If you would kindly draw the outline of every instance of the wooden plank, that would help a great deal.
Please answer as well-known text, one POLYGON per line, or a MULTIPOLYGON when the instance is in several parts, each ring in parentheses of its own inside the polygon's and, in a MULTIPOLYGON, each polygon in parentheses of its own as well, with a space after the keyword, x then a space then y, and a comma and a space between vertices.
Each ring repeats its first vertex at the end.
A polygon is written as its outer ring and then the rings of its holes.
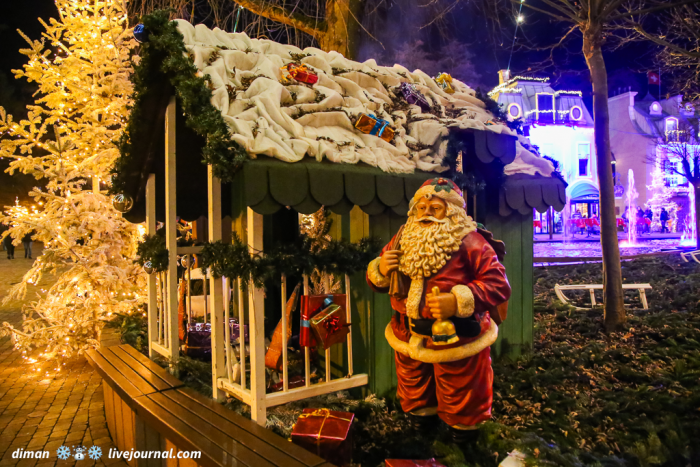
MULTIPOLYGON (((374 293, 373 308, 370 312, 370 341, 368 357, 371 359, 369 372, 371 384, 369 389, 378 396, 383 396, 393 389, 391 370, 394 366, 393 351, 384 336, 386 325, 390 322, 393 311, 390 302, 390 297, 386 294, 374 293)), ((393 233, 390 216, 384 215, 370 216, 370 231, 372 236, 378 238, 383 246, 391 240, 393 233)))
POLYGON ((287 442, 271 431, 241 416, 208 398, 205 397, 189 388, 184 388, 169 392, 163 394, 169 397, 176 393, 189 399, 205 410, 209 410, 232 424, 237 426, 268 444, 274 446, 279 447, 281 442, 285 452, 292 458, 308 466, 318 465, 320 458, 299 446, 287 442))
POLYGON ((170 353, 170 360, 174 364, 179 358, 178 300, 177 255, 177 228, 176 177, 176 98, 172 95, 167 108, 165 118, 165 189, 166 203, 165 232, 166 246, 168 250, 169 264, 166 274, 167 278, 167 292, 166 297, 168 314, 166 324, 166 346, 170 353))
POLYGON ((179 246, 177 249, 177 254, 181 255, 190 254, 200 254, 203 248, 202 246, 179 246))
MULTIPOLYGON (((127 364, 109 348, 101 348, 99 351, 104 358, 113 366, 115 370, 125 377, 143 394, 149 394, 156 392, 156 388, 131 367, 127 364)), ((142 394, 140 394, 133 396, 135 397, 142 394)))
MULTIPOLYGON (((222 279, 210 276, 211 330, 212 370, 212 384, 213 398, 218 401, 224 401, 225 393, 219 389, 216 383, 219 377, 226 377, 224 334, 228 323, 224 323, 223 302, 223 288, 222 279)), ((222 239, 221 184, 219 179, 214 176, 212 164, 207 166, 208 179, 208 221, 209 241, 213 243, 222 239)))
MULTIPOLYGON (((149 356, 152 358, 156 355, 150 344, 154 341, 158 341, 157 304, 157 292, 156 273, 148 274, 148 330, 149 356)), ((146 233, 150 236, 156 234, 156 178, 155 174, 150 174, 146 186, 146 233)))
POLYGON ((286 403, 332 392, 363 386, 368 384, 368 374, 357 374, 347 378, 339 378, 331 381, 315 384, 308 387, 304 387, 292 389, 285 393, 280 392, 267 395, 267 406, 274 406, 286 403))
POLYGON ((138 388, 114 367, 114 366, 95 350, 89 350, 87 353, 88 359, 91 364, 105 381, 107 382, 117 395, 124 399, 132 399, 144 394, 138 388))
MULTIPOLYGON (((109 432, 113 434, 115 431, 114 408, 113 406, 114 402, 113 395, 113 391, 104 378, 102 382, 103 391, 103 395, 105 410, 105 416, 108 427, 109 432)), ((111 436, 114 438, 114 435, 111 436)))
MULTIPOLYGON (((264 320, 264 310, 265 306, 264 291, 252 286, 249 290, 249 317, 251 380, 251 419, 262 426, 266 425, 266 406, 265 402, 266 394, 264 357, 265 353, 264 341, 265 337, 264 320)), ((263 216, 256 213, 248 207, 247 224, 247 230, 248 246, 252 254, 263 250, 263 216)))
MULTIPOLYGON (((130 407, 123 401, 121 401, 122 427, 122 432, 124 447, 124 451, 129 451, 136 448, 135 447, 134 414, 130 407)), ((137 463, 137 459, 132 459, 127 463, 132 467, 136 467, 137 463)))
POLYGON ((521 331, 520 350, 522 352, 532 348, 534 328, 534 304, 533 275, 534 268, 533 261, 534 234, 533 219, 533 215, 529 214, 521 217, 522 233, 522 287, 523 318, 521 331))
POLYGON ((200 429, 203 434, 224 449, 229 450, 214 437, 209 436, 213 433, 221 433, 231 438, 241 445, 237 450, 248 450, 264 458, 279 467, 300 467, 310 465, 292 458, 284 451, 288 446, 284 440, 278 437, 278 443, 274 445, 267 442, 227 419, 183 394, 179 391, 168 391, 162 395, 186 411, 181 417, 195 427, 206 427, 206 430, 200 429))
POLYGON ((123 427, 122 404, 122 400, 119 396, 116 391, 113 391, 113 405, 114 409, 115 429, 112 435, 114 441, 117 447, 121 450, 125 450, 125 446, 123 434, 123 427))
POLYGON ((234 450, 238 443, 217 430, 206 430, 207 427, 195 428, 181 418, 184 411, 171 402, 161 393, 156 393, 151 395, 139 398, 140 409, 138 412, 145 422, 153 426, 169 441, 170 441, 179 449, 191 451, 199 451, 203 454, 198 463, 206 466, 219 467, 223 465, 235 467, 239 466, 260 467, 274 467, 274 465, 253 453, 242 450, 234 450), (225 449, 213 441, 209 437, 213 438, 224 445, 225 449), (207 435, 201 434, 200 429, 207 431, 207 435))
POLYGON ((127 344, 109 348, 125 362, 143 377, 148 380, 147 373, 152 379, 151 384, 159 390, 164 390, 182 386, 185 384, 173 376, 166 370, 151 360, 131 346, 127 344))

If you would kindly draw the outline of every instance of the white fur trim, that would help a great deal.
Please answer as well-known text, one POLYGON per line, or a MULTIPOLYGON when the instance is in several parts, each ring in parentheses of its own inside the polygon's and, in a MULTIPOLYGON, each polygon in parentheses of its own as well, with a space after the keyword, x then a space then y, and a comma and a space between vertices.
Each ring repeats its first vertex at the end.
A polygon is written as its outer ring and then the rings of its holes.
POLYGON ((435 191, 435 186, 431 185, 427 185, 420 188, 413 196, 410 208, 412 208, 419 200, 428 195, 434 196, 464 208, 466 204, 462 196, 458 194, 455 190, 442 190, 438 192, 435 191))
POLYGON ((461 318, 465 318, 469 317, 473 314, 475 306, 475 301, 474 296, 470 288, 465 285, 456 285, 450 290, 457 300, 457 304, 458 308, 456 316, 461 318))
POLYGON ((385 276, 380 273, 379 266, 381 257, 377 257, 369 263, 368 267, 367 272, 368 277, 375 286, 379 288, 385 288, 390 286, 390 278, 385 276))
POLYGON ((498 327, 495 322, 491 319, 490 326, 488 330, 474 341, 465 344, 460 347, 445 349, 429 349, 425 348, 423 343, 424 337, 415 335, 411 335, 409 342, 404 342, 398 339, 394 334, 390 323, 385 330, 385 336, 389 344, 395 351, 408 356, 415 360, 426 363, 440 363, 456 361, 476 355, 486 348, 491 346, 496 340, 498 336, 498 327))
POLYGON ((420 319, 420 313, 419 306, 423 293, 424 285, 424 281, 423 277, 418 279, 412 279, 408 295, 406 301, 406 312, 408 316, 412 319, 420 319))

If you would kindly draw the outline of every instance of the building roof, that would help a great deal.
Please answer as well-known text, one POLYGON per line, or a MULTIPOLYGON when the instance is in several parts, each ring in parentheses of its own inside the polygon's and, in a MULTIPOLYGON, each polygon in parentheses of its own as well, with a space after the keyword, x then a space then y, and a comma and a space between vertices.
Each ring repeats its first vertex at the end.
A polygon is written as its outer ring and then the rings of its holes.
POLYGON ((583 126, 593 126, 593 118, 583 102, 580 91, 574 90, 555 90, 549 83, 549 78, 516 76, 516 77, 503 83, 492 90, 489 94, 494 99, 508 111, 510 104, 517 104, 521 109, 524 123, 553 124, 538 120, 538 111, 537 94, 553 95, 556 113, 554 124, 559 124, 583 126), (571 112, 574 107, 578 107, 582 111, 579 119, 572 118, 571 112))
POLYGON ((649 137, 666 139, 666 120, 670 117, 677 119, 680 125, 697 119, 699 115, 694 106, 686 107, 682 107, 682 96, 678 95, 665 99, 660 100, 649 94, 640 99, 635 99, 633 107, 630 110, 630 116, 635 126, 639 132, 649 137))
MULTIPOLYGON (((492 172, 494 166, 510 175, 517 173, 550 178, 553 168, 549 162, 528 150, 506 125, 497 123, 469 86, 452 79, 453 94, 446 93, 433 78, 419 70, 412 72, 398 65, 384 67, 371 60, 361 63, 352 61, 335 52, 328 53, 314 48, 301 49, 267 40, 252 39, 244 34, 232 34, 176 19, 177 31, 167 38, 172 45, 173 35, 194 65, 198 76, 205 78, 211 93, 210 103, 189 108, 205 109, 202 117, 186 110, 191 103, 178 98, 176 116, 178 214, 189 220, 206 213, 206 167, 201 163, 210 138, 193 128, 191 118, 222 118, 228 130, 229 145, 239 147, 249 158, 235 178, 245 177, 245 184, 267 186, 261 201, 247 191, 247 205, 264 213, 288 205, 304 213, 321 204, 337 207, 357 205, 372 215, 388 209, 403 211, 407 194, 386 193, 416 176, 423 180, 457 168, 445 162, 449 144, 460 144, 464 165, 477 164, 492 172), (397 135, 391 143, 356 130, 353 121, 361 114, 374 114, 387 121, 397 135), (367 202, 355 196, 354 167, 366 174, 377 188, 377 195, 367 202), (403 100, 398 86, 405 81, 414 85, 432 105, 428 112, 403 100), (302 64, 318 76, 318 83, 309 86, 289 78, 282 68, 291 63, 302 64), (299 183, 297 195, 280 195, 277 188, 285 183, 299 183), (341 181, 346 192, 338 203, 332 204, 341 181), (289 172, 279 180, 280 170, 289 172), (327 187, 328 194, 319 190, 319 186, 327 187), (269 168, 255 175, 261 166, 269 168), (335 180, 331 187, 326 180, 335 180)), ((171 95, 182 95, 180 86, 192 86, 196 79, 184 78, 167 67, 170 48, 163 52, 165 40, 153 32, 142 50, 142 62, 153 69, 139 77, 147 76, 149 86, 137 86, 137 114, 140 125, 131 125, 123 146, 130 154, 117 163, 118 187, 134 198, 135 206, 126 217, 133 221, 143 220, 145 186, 149 173, 156 173, 157 192, 164 193, 164 114, 171 95)))

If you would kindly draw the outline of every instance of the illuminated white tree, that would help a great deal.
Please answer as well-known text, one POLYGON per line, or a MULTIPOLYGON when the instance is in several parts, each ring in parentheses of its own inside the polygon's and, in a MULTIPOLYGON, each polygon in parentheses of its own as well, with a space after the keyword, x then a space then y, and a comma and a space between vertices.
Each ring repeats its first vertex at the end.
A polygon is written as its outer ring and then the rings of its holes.
POLYGON ((660 214, 662 208, 665 208, 669 216, 669 222, 667 226, 671 232, 676 230, 678 205, 672 201, 674 194, 672 189, 666 186, 665 175, 661 167, 657 165, 652 172, 652 183, 646 187, 652 192, 652 197, 646 202, 646 206, 652 210, 653 215, 652 228, 657 227, 661 228, 660 214))
POLYGON ((15 70, 16 77, 37 83, 39 91, 34 105, 28 106, 28 118, 17 122, 0 107, 0 156, 12 159, 9 171, 30 174, 45 182, 45 187, 32 190, 30 194, 41 208, 35 213, 21 206, 8 207, 0 221, 10 226, 8 233, 17 245, 28 232, 33 232, 35 240, 44 243, 44 250, 20 283, 12 288, 6 300, 26 296, 26 285, 38 282, 45 273, 58 275, 56 283, 36 300, 25 306, 22 330, 5 323, 0 333, 13 335, 18 348, 44 350, 46 356, 74 354, 99 345, 100 332, 106 320, 114 313, 129 313, 144 302, 145 277, 142 269, 133 263, 139 234, 137 227, 124 220, 104 191, 109 180, 109 171, 119 153, 112 141, 117 139, 126 120, 132 91, 130 54, 135 44, 128 28, 125 4, 120 0, 55 0, 60 17, 46 22, 42 40, 33 41, 25 37, 30 47, 21 51, 29 60, 22 70, 15 70))

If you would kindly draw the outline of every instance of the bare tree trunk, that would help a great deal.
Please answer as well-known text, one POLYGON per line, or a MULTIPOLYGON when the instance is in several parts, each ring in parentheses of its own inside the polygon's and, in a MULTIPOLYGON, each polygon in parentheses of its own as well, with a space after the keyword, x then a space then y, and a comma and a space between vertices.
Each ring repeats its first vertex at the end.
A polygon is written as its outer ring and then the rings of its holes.
POLYGON ((360 26, 356 20, 360 19, 362 7, 362 0, 326 0, 326 29, 320 32, 315 36, 319 44, 319 48, 327 52, 335 50, 348 58, 354 59, 357 55, 357 49, 360 30, 360 26))
POLYGON ((324 21, 316 21, 297 12, 293 12, 264 0, 235 0, 238 4, 256 14, 292 27, 313 36, 317 41, 321 49, 327 52, 336 51, 351 59, 356 57, 357 53, 358 40, 361 27, 358 21, 362 20, 363 0, 326 0, 324 21))
POLYGON ((594 132, 598 177, 600 190, 600 211, 602 256, 603 260, 604 308, 605 327, 608 332, 620 329, 626 320, 623 297, 620 256, 618 242, 615 209, 614 186, 612 174, 612 160, 610 148, 608 101, 607 72, 601 49, 603 40, 602 26, 591 21, 584 33, 583 51, 591 76, 593 90, 594 132))

